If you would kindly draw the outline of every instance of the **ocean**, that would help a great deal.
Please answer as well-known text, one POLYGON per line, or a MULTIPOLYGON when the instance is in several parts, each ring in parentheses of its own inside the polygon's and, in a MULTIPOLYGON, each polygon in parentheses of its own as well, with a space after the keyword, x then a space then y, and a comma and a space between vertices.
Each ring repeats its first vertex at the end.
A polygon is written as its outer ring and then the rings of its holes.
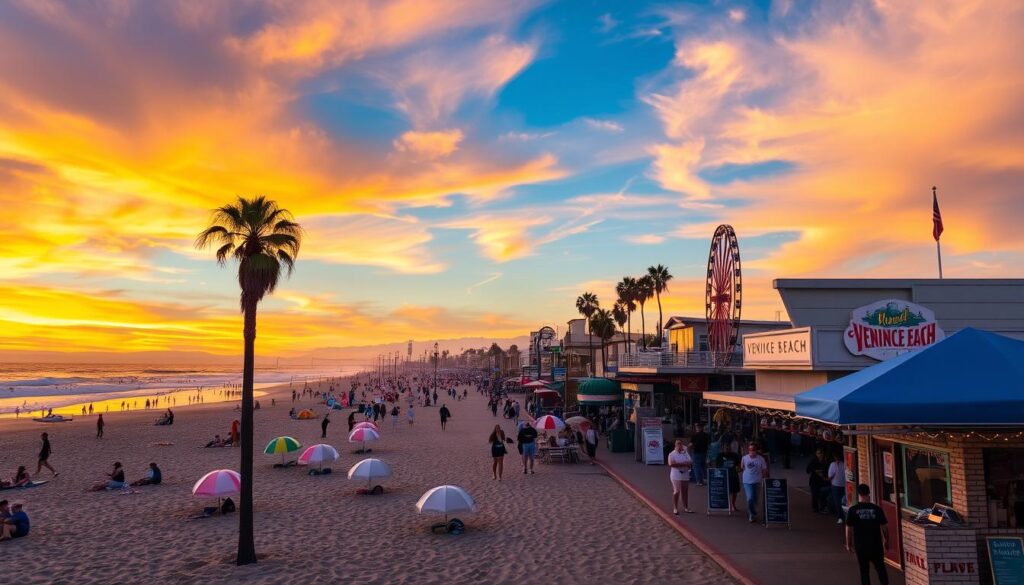
MULTIPOLYGON (((162 395, 184 391, 219 390, 241 383, 241 370, 233 366, 214 366, 162 365, 149 367, 136 365, 94 364, 7 363, 0 365, 0 414, 9 414, 18 410, 26 412, 52 408, 59 409, 88 402, 96 402, 162 395)), ((357 365, 256 368, 255 381, 257 388, 292 382, 301 385, 318 379, 352 375, 367 368, 357 365)))

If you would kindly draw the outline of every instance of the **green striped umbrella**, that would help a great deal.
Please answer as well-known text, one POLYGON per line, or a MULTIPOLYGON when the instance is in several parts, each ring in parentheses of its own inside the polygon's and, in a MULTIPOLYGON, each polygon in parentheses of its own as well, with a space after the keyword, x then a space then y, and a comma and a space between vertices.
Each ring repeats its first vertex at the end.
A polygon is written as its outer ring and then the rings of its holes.
POLYGON ((282 436, 273 439, 268 443, 264 451, 265 454, 281 454, 282 464, 285 464, 285 454, 296 451, 302 448, 302 444, 294 438, 289 436, 282 436))

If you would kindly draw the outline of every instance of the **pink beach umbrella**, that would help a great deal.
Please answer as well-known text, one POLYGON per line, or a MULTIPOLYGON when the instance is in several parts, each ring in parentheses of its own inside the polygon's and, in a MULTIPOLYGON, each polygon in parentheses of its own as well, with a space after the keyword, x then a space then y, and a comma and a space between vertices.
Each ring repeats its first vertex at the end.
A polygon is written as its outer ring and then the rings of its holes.
POLYGON ((559 418, 552 415, 545 415, 538 418, 534 423, 534 428, 539 431, 559 431, 565 428, 565 423, 559 418))
POLYGON ((334 461, 338 459, 339 455, 336 449, 329 445, 325 444, 317 444, 307 448, 298 459, 299 464, 306 465, 318 465, 321 472, 323 470, 322 466, 324 462, 334 461))
POLYGON ((223 469, 211 471, 205 475, 196 482, 192 490, 192 494, 197 497, 202 497, 221 498, 239 493, 241 480, 239 473, 232 470, 223 469))
POLYGON ((348 440, 353 443, 357 442, 362 443, 361 449, 357 452, 362 453, 367 452, 365 445, 366 442, 379 440, 380 436, 378 432, 370 428, 356 428, 350 434, 348 440))
POLYGON ((353 430, 356 430, 366 428, 373 430, 379 434, 380 430, 378 426, 371 422, 366 421, 357 423, 353 426, 353 430))

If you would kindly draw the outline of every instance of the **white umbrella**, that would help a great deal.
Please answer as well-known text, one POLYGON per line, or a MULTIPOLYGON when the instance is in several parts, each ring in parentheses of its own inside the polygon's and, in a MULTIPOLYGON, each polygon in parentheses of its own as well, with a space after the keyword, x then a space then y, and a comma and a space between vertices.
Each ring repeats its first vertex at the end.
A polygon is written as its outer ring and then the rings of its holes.
POLYGON ((317 444, 307 448, 298 459, 299 464, 306 465, 318 464, 321 471, 323 463, 337 460, 339 455, 335 448, 326 444, 317 444))
POLYGON ((374 441, 379 440, 380 436, 379 433, 369 428, 361 428, 355 429, 350 433, 348 440, 350 442, 357 442, 362 443, 362 447, 358 452, 362 453, 366 452, 365 443, 368 441, 374 441))
POLYGON ((416 504, 416 508, 419 513, 431 512, 444 514, 446 524, 448 514, 458 512, 475 512, 477 508, 475 501, 463 488, 451 485, 443 485, 431 489, 423 494, 416 504))
POLYGON ((351 468, 348 473, 349 480, 361 480, 365 479, 367 482, 367 491, 370 491, 371 484, 374 479, 391 477, 392 471, 388 464, 378 459, 368 458, 360 461, 351 468))

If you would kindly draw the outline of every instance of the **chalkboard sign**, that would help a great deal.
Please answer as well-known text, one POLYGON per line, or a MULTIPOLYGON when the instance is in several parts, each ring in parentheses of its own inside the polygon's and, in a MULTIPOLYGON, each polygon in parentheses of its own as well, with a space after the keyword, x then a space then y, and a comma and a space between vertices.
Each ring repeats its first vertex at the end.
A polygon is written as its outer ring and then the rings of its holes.
POLYGON ((994 585, 1024 585, 1024 538, 1018 537, 986 537, 986 541, 990 564, 992 569, 994 585))
POLYGON ((764 493, 764 516, 765 524, 774 523, 780 523, 789 524, 790 520, 789 515, 788 485, 786 479, 776 479, 772 478, 763 480, 764 493))
POLYGON ((707 498, 708 496, 707 508, 708 512, 715 511, 729 511, 729 477, 728 470, 724 468, 711 468, 707 470, 708 474, 707 481, 707 498))

